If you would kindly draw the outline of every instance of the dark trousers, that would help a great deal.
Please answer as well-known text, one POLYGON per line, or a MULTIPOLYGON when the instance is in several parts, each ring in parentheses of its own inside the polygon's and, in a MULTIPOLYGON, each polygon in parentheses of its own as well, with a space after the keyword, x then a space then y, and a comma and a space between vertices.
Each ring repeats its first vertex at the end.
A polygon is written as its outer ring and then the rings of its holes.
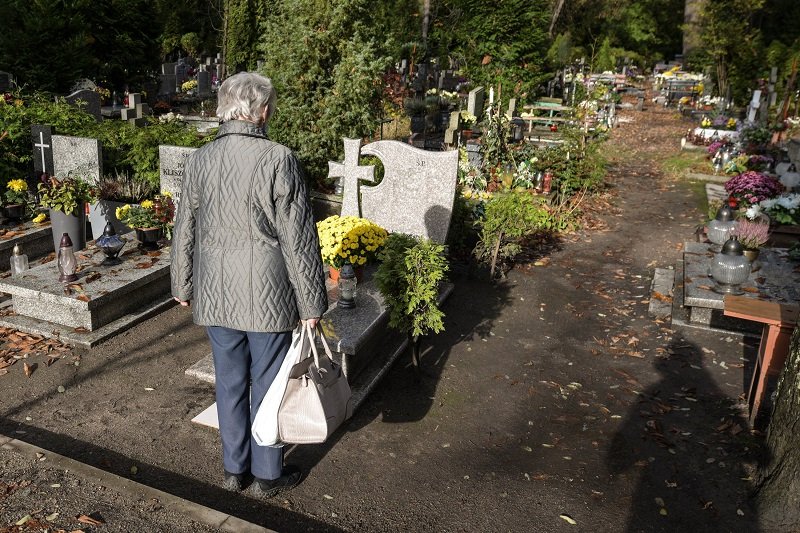
POLYGON ((223 453, 223 464, 226 471, 233 474, 251 472, 255 477, 263 479, 275 479, 281 476, 283 459, 283 449, 257 445, 251 435, 251 426, 261 402, 278 372, 291 344, 292 332, 272 333, 262 333, 248 332, 221 327, 207 327, 207 333, 211 342, 216 376, 216 399, 223 453))

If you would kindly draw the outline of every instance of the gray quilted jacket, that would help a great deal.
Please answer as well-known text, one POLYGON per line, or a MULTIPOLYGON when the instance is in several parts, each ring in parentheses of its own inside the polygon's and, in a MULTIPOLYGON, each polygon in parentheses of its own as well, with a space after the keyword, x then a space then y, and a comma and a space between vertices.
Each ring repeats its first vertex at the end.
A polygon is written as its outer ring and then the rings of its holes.
POLYGON ((194 320, 198 325, 227 327, 244 331, 276 332, 293 330, 299 319, 320 317, 327 310, 327 296, 319 244, 303 173, 295 156, 288 148, 267 139, 261 130, 248 122, 234 120, 222 124, 215 140, 194 152, 186 161, 174 229, 171 256, 172 295, 183 301, 192 300, 194 320))

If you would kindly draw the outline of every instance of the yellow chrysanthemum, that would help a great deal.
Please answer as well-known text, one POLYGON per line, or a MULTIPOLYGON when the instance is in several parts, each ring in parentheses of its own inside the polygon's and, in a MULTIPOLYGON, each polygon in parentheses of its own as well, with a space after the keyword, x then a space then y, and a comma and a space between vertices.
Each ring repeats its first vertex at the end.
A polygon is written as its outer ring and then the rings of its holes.
POLYGON ((38 224, 43 222, 47 219, 47 215, 45 213, 41 213, 35 217, 32 221, 38 224))
POLYGON ((151 200, 145 200, 140 203, 141 207, 145 209, 149 209, 152 208, 154 204, 153 203, 151 200))
POLYGON ((7 188, 15 192, 22 192, 28 190, 27 184, 24 180, 20 179, 10 180, 7 184, 7 188))

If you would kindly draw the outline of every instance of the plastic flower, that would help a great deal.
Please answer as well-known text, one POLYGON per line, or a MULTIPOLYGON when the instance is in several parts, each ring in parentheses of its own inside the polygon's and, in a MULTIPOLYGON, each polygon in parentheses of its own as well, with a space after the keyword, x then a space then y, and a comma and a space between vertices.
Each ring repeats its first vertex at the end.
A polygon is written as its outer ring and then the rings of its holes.
POLYGON ((704 128, 706 128, 710 127, 712 123, 710 119, 708 117, 704 117, 701 122, 701 126, 704 128))

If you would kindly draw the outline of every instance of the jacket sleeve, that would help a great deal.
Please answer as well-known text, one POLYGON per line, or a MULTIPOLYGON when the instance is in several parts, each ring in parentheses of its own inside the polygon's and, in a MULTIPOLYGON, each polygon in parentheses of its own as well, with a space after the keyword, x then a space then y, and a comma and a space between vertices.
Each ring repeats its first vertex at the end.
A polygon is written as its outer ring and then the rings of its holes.
POLYGON ((193 260, 195 248, 195 233, 197 200, 196 195, 196 177, 190 157, 186 163, 181 187, 181 191, 175 217, 170 257, 171 291, 171 295, 182 301, 190 301, 193 297, 193 260))
POLYGON ((272 193, 276 216, 276 231, 291 283, 294 289, 296 302, 301 319, 320 318, 327 309, 328 303, 320 247, 304 176, 296 156, 289 151, 278 163, 272 193))

